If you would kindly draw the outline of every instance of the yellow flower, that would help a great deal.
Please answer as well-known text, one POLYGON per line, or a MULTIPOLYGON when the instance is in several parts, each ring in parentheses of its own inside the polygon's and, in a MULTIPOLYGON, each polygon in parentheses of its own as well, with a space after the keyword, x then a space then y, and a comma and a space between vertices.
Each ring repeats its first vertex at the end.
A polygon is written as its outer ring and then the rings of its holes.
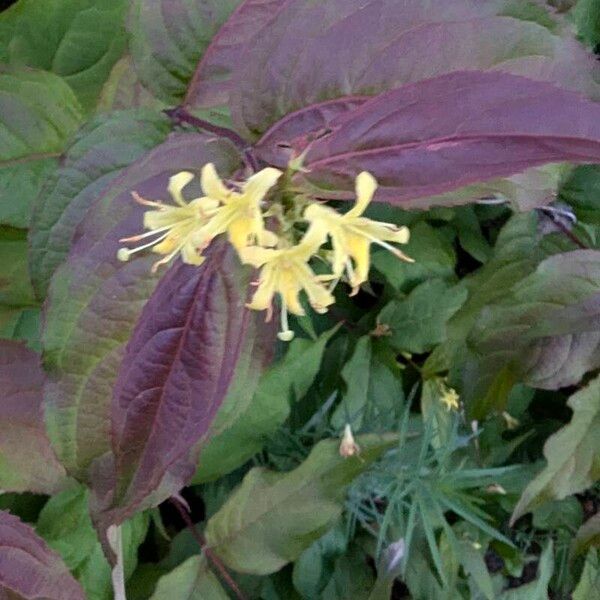
POLYGON ((202 263, 204 259, 199 253, 192 239, 192 233, 202 227, 218 207, 218 201, 205 197, 197 198, 186 204, 181 191, 195 177, 189 172, 181 172, 169 178, 168 191, 176 205, 168 205, 161 202, 148 200, 133 191, 132 196, 140 204, 155 208, 144 213, 144 228, 151 230, 146 233, 119 240, 125 243, 135 242, 146 238, 153 237, 151 241, 133 249, 121 248, 117 255, 119 260, 126 261, 134 254, 151 247, 152 251, 166 256, 153 264, 153 272, 161 265, 168 262, 180 252, 184 263, 198 265, 202 263))
POLYGON ((439 401, 446 405, 448 411, 453 410, 459 410, 459 396, 457 392, 452 388, 447 387, 446 385, 442 383, 442 395, 439 401))
POLYGON ((246 247, 240 251, 242 262, 261 269, 256 291, 248 307, 255 310, 268 310, 267 319, 271 319, 274 294, 279 294, 281 301, 281 322, 282 330, 277 337, 287 342, 294 337, 288 325, 288 311, 297 315, 306 314, 299 300, 300 291, 304 290, 312 307, 319 312, 324 312, 328 306, 334 302, 334 297, 321 283, 307 263, 320 246, 320 241, 308 232, 300 243, 291 247, 277 248, 246 247))
POLYGON ((350 424, 346 424, 341 442, 339 448, 339 453, 342 457, 346 458, 354 456, 359 455, 360 451, 360 447, 356 442, 353 435, 352 429, 350 424))
POLYGON ((214 213, 206 224, 200 230, 196 231, 193 237, 195 245, 202 250, 218 235, 227 232, 229 240, 238 251, 254 242, 264 246, 273 246, 277 241, 277 236, 265 229, 263 217, 261 210, 261 204, 266 194, 276 183, 282 172, 274 168, 266 168, 251 176, 241 187, 241 193, 227 188, 219 178, 213 164, 209 163, 203 167, 201 175, 201 185, 206 196, 219 202, 221 206, 214 213))
POLYGON ((367 172, 361 172, 356 179, 356 191, 357 197, 354 207, 344 214, 340 214, 331 208, 318 204, 312 204, 305 211, 304 218, 311 223, 311 227, 318 231, 325 240, 329 234, 333 247, 332 269, 334 277, 339 278, 346 271, 350 284, 356 293, 359 286, 368 279, 370 256, 370 245, 374 243, 387 249, 399 258, 409 262, 415 262, 389 243, 408 243, 410 233, 406 227, 399 228, 392 224, 379 222, 361 216, 371 201, 377 187, 376 179, 367 172))

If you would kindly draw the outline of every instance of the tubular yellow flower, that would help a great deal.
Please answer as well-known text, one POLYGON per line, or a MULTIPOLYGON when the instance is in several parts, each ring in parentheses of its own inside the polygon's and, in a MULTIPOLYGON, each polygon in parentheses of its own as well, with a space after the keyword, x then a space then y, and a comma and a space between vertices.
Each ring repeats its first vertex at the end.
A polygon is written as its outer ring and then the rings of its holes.
POLYGON ((340 214, 331 208, 318 204, 312 204, 305 210, 304 217, 323 238, 330 237, 333 247, 333 256, 332 265, 334 277, 339 278, 346 271, 351 286, 357 291, 359 286, 367 280, 369 271, 370 257, 370 247, 372 243, 382 246, 399 258, 408 262, 415 262, 389 243, 408 243, 410 233, 406 227, 399 228, 392 224, 379 222, 361 216, 371 201, 377 187, 377 182, 371 174, 365 171, 359 174, 356 179, 356 193, 357 197, 354 207, 344 214, 340 214))
POLYGON ((298 315, 306 314, 299 300, 300 291, 304 290, 312 307, 319 312, 324 312, 328 306, 334 302, 334 298, 318 279, 308 264, 311 257, 319 248, 321 242, 308 233, 296 246, 273 249, 274 248, 249 247, 243 248, 240 252, 241 261, 261 269, 256 292, 247 307, 256 310, 268 310, 267 319, 271 319, 274 294, 279 294, 281 301, 281 323, 282 329, 278 337, 286 342, 294 337, 288 325, 288 312, 298 315))
POLYGON ((229 240, 238 251, 254 242, 264 246, 273 246, 277 241, 277 236, 265 229, 263 217, 261 210, 261 203, 267 193, 275 184, 283 172, 273 168, 266 168, 256 173, 243 183, 240 192, 228 189, 219 178, 213 164, 209 163, 203 167, 201 175, 201 185, 206 196, 219 202, 221 206, 217 209, 206 224, 194 234, 193 239, 196 246, 202 250, 218 235, 227 232, 229 240))
POLYGON ((439 401, 446 405, 447 411, 453 410, 457 411, 459 408, 459 396, 457 392, 452 388, 447 387, 446 385, 442 383, 442 395, 439 401))
POLYGON ((153 238, 148 242, 134 248, 121 248, 117 255, 119 260, 127 261, 133 254, 152 247, 152 251, 166 256, 153 264, 153 272, 162 264, 168 263, 172 259, 180 252, 184 263, 198 265, 202 263, 204 259, 198 252, 192 238, 192 233, 203 226, 218 207, 218 201, 205 197, 197 198, 187 203, 183 197, 182 190, 193 178, 193 173, 183 171, 169 178, 168 190, 176 205, 168 205, 158 201, 147 200, 135 192, 131 192, 134 200, 142 205, 154 208, 144 214, 144 227, 150 230, 143 234, 121 239, 123 243, 135 242, 148 238, 153 238))

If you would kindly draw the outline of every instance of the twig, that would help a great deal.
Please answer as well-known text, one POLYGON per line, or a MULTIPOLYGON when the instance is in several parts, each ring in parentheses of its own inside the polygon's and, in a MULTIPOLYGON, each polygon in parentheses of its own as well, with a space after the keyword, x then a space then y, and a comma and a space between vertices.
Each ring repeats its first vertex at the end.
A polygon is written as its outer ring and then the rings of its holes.
POLYGON ((187 123, 198 128, 230 140, 242 153, 245 161, 250 168, 254 171, 258 171, 259 166, 252 147, 238 134, 234 131, 228 128, 215 125, 205 120, 191 114, 181 106, 169 109, 163 111, 168 117, 177 122, 182 123, 187 123))
POLYGON ((248 600, 229 573, 226 567, 220 559, 213 553, 211 549, 206 546, 206 541, 197 529, 189 514, 181 501, 176 497, 171 497, 170 501, 176 508, 194 538, 209 561, 218 571, 221 577, 228 585, 238 600, 248 600))

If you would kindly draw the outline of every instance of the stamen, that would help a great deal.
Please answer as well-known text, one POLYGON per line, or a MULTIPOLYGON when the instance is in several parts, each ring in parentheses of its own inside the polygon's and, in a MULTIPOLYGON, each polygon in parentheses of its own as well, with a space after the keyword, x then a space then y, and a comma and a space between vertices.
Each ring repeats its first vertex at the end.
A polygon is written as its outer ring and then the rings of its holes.
POLYGON ((373 236, 369 235, 362 231, 358 230, 354 230, 354 228, 350 228, 353 232, 358 234, 368 239, 372 242, 384 248, 389 251, 397 257, 407 262, 412 263, 416 262, 412 258, 406 255, 401 251, 390 244, 373 236))
POLYGON ((284 301, 282 299, 281 314, 281 325, 282 329, 277 335, 278 339, 282 341, 288 342, 292 340, 295 334, 289 327, 288 320, 288 314, 287 307, 284 301))
POLYGON ((159 243, 169 236, 169 231, 160 236, 156 239, 149 242, 145 244, 132 249, 127 249, 129 255, 142 251, 155 245, 159 243))
POLYGON ((157 261, 152 265, 151 272, 156 273, 158 269, 161 265, 166 264, 172 260, 182 248, 183 244, 180 244, 176 249, 161 259, 157 261))
POLYGON ((119 239, 119 242, 124 243, 135 242, 140 240, 151 236, 164 231, 171 229, 173 227, 170 225, 164 227, 147 232, 146 233, 124 238, 119 239))
POLYGON ((154 201, 148 200, 140 196, 136 191, 132 191, 131 194, 134 200, 138 203, 143 205, 156 207, 161 208, 167 207, 166 205, 159 201, 154 201))

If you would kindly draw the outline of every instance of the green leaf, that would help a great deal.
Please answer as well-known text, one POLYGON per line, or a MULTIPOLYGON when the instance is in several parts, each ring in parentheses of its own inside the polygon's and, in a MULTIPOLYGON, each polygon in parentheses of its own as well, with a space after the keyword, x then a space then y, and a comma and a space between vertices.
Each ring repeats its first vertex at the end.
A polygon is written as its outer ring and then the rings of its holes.
POLYGON ((593 547, 600 547, 600 513, 597 513, 587 520, 578 530, 573 543, 573 553, 577 555, 581 554, 593 547))
POLYGON ((579 250, 552 256, 539 264, 535 272, 521 280, 509 290, 505 290, 503 299, 481 311, 468 335, 462 374, 462 396, 473 418, 481 418, 491 409, 503 409, 513 384, 519 382, 542 389, 556 389, 578 383, 584 374, 600 365, 600 252, 591 250, 579 250))
POLYGON ((35 306, 35 302, 28 272, 28 251, 26 235, 22 230, 0 230, 0 260, 3 266, 0 275, 0 304, 15 307, 35 306))
POLYGON ((459 547, 458 558, 464 569, 473 579, 479 589, 484 595, 487 600, 495 600, 495 595, 492 580, 482 555, 480 551, 476 550, 470 542, 459 541, 459 547))
POLYGON ((394 288, 407 292, 416 285, 430 278, 437 277, 451 280, 455 278, 454 270, 456 263, 456 257, 451 243, 444 237, 442 233, 424 222, 418 222, 411 230, 411 237, 409 243, 401 249, 416 262, 409 264, 400 261, 388 251, 378 251, 373 253, 373 267, 384 275, 394 288))
POLYGON ((44 179, 55 167, 59 156, 70 136, 75 132, 82 120, 81 108, 70 87, 58 76, 45 72, 10 68, 0 73, 0 223, 18 227, 27 227, 29 221, 30 205, 44 179))
POLYGON ((352 545, 347 553, 336 559, 332 577, 319 598, 323 600, 368 600, 375 583, 375 578, 372 571, 368 567, 367 562, 368 558, 358 545, 352 545))
POLYGON ((573 11, 574 20, 581 38, 590 46, 595 47, 600 41, 600 2, 597 0, 578 0, 573 11))
POLYGON ((549 438, 544 447, 544 454, 548 464, 526 488, 514 510, 511 520, 512 524, 524 514, 545 502, 552 499, 561 499, 590 487, 600 476, 600 439, 597 434, 600 423, 600 376, 569 399, 568 404, 573 411, 571 422, 549 438))
POLYGON ((423 353, 430 350, 435 346, 446 340, 446 323, 459 309, 466 299, 468 294, 467 290, 461 285, 451 286, 442 279, 430 279, 417 286, 404 300, 394 300, 384 307, 378 318, 378 322, 389 326, 391 331, 390 343, 399 351, 406 351, 414 353, 423 353))
POLYGON ((344 523, 339 523, 305 550, 294 563, 293 574, 294 587, 301 593, 302 597, 311 600, 319 600, 323 589, 331 579, 337 558, 343 555, 346 550, 348 542, 344 523))
POLYGON ((167 598, 171 600, 228 600, 229 598, 216 576, 212 573, 208 566, 204 554, 191 557, 172 571, 159 579, 156 589, 150 600, 163 600, 167 598))
POLYGON ((539 560, 537 580, 510 590, 505 591, 499 596, 499 600, 549 600, 548 588, 554 569, 554 553, 552 540, 550 541, 543 550, 539 560))
POLYGON ((573 593, 572 600, 600 600, 600 552, 596 549, 591 549, 586 558, 584 569, 579 582, 573 593))
POLYGON ((160 0, 150 3, 140 0, 133 0, 130 18, 130 30, 132 35, 130 45, 133 61, 141 83, 159 99, 172 104, 177 103, 183 99, 189 82, 200 58, 208 46, 212 38, 241 0, 209 0, 201 2, 194 0, 160 0))
POLYGON ((42 11, 38 0, 21 0, 0 15, 0 61, 5 63, 42 69, 60 76, 69 84, 86 110, 91 110, 95 107, 100 90, 114 63, 121 56, 126 40, 124 21, 127 4, 126 0, 45 0, 42 11))
POLYGON ((262 468, 254 468, 246 476, 240 486, 207 524, 206 535, 208 544, 229 567, 241 572, 259 574, 273 573, 289 562, 297 559, 307 547, 331 527, 341 513, 343 500, 348 484, 386 450, 397 443, 397 436, 389 434, 384 436, 372 435, 361 436, 356 440, 361 447, 360 457, 341 458, 338 449, 340 440, 332 439, 322 441, 315 446, 306 460, 290 473, 278 473, 262 468))
POLYGON ((20 308, 6 307, 2 306, 0 309, 0 338, 25 341, 28 347, 37 352, 41 352, 40 335, 40 310, 37 308, 20 308))
MULTIPOLYGON (((88 512, 88 490, 82 486, 75 486, 51 498, 42 509, 36 530, 61 556, 67 566, 83 586, 88 600, 109 600, 113 599, 111 577, 111 569, 104 555, 88 512)), ((122 528, 125 574, 128 578, 133 572, 137 564, 137 549, 147 533, 149 521, 147 514, 141 513, 123 524, 122 528)))
POLYGON ((342 400, 331 417, 331 426, 341 430, 348 422, 356 432, 364 426, 369 430, 388 428, 397 416, 404 403, 404 396, 400 370, 395 364, 393 354, 370 336, 365 336, 359 340, 349 361, 344 365, 341 374, 346 386, 342 400))
POLYGON ((234 388, 228 395, 218 413, 206 444, 202 451, 199 468, 194 478, 194 483, 201 483, 212 480, 232 471, 260 451, 268 437, 285 421, 290 411, 290 403, 303 397, 313 382, 318 372, 326 345, 338 328, 334 328, 314 340, 296 338, 290 344, 284 357, 276 363, 257 382, 251 364, 240 366, 234 388))

